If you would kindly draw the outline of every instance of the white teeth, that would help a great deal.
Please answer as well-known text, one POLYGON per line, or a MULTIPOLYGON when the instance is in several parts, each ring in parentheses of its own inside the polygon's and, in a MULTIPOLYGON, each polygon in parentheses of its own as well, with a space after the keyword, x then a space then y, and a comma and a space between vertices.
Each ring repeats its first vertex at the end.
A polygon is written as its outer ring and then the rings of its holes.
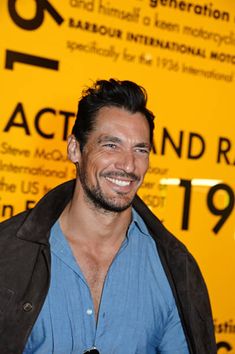
POLYGON ((115 184, 119 186, 124 186, 122 187, 126 186, 129 186, 131 182, 129 181, 124 181, 120 180, 107 177, 106 177, 108 180, 115 184))

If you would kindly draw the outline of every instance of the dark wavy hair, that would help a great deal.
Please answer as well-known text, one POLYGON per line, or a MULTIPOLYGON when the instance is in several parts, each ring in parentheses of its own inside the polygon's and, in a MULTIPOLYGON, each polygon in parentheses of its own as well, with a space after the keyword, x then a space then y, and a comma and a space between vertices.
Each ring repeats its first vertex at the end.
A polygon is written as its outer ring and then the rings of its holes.
POLYGON ((146 108, 147 100, 147 94, 144 88, 131 81, 123 81, 112 79, 108 80, 97 80, 92 87, 85 89, 81 99, 78 104, 78 109, 74 126, 73 127, 72 132, 80 144, 80 149, 82 151, 87 141, 89 134, 92 130, 95 124, 95 119, 97 114, 102 107, 118 107, 123 108, 132 113, 138 112, 143 114, 146 118, 148 122, 150 131, 150 142, 153 146, 154 117, 153 113, 146 108))

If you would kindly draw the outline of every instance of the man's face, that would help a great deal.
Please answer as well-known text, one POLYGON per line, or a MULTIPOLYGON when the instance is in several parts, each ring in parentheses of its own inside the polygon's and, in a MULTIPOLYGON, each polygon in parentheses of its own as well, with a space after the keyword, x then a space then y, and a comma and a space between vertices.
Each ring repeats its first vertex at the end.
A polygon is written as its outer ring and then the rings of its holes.
POLYGON ((89 134, 87 142, 83 149, 79 163, 79 176, 82 188, 88 201, 92 203, 96 208, 100 208, 107 211, 118 212, 125 210, 130 206, 137 191, 143 181, 144 177, 149 165, 150 142, 149 137, 149 126, 145 117, 140 113, 131 113, 126 110, 115 107, 104 107, 99 110, 96 118, 93 131, 89 134))

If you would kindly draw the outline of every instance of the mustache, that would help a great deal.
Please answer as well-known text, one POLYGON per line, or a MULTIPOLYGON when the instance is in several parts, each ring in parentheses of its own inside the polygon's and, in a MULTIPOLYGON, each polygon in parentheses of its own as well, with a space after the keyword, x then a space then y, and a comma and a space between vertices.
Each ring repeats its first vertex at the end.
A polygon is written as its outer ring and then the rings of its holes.
POLYGON ((130 173, 122 171, 116 171, 114 172, 107 172, 102 174, 102 177, 108 177, 110 178, 121 177, 130 179, 134 181, 139 181, 140 179, 136 174, 132 173, 130 173))

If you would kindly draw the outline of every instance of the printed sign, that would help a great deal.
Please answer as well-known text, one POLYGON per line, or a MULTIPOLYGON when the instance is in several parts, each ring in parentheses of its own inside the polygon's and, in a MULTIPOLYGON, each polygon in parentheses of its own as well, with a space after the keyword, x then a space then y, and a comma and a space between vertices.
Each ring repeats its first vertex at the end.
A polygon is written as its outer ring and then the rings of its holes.
POLYGON ((139 193, 151 209, 174 234, 185 243, 200 265, 209 289, 213 309, 218 353, 235 353, 235 298, 234 209, 235 177, 234 119, 235 113, 234 96, 235 86, 235 3, 230 0, 219 1, 179 0, 43 0, 7 0, 0 3, 0 56, 1 94, 0 117, 0 220, 2 221, 19 212, 33 207, 44 194, 56 185, 75 177, 75 169, 66 157, 66 141, 74 121, 78 102, 83 88, 97 79, 114 78, 132 80, 145 87, 148 93, 148 106, 156 115, 156 129, 148 174, 139 193))

